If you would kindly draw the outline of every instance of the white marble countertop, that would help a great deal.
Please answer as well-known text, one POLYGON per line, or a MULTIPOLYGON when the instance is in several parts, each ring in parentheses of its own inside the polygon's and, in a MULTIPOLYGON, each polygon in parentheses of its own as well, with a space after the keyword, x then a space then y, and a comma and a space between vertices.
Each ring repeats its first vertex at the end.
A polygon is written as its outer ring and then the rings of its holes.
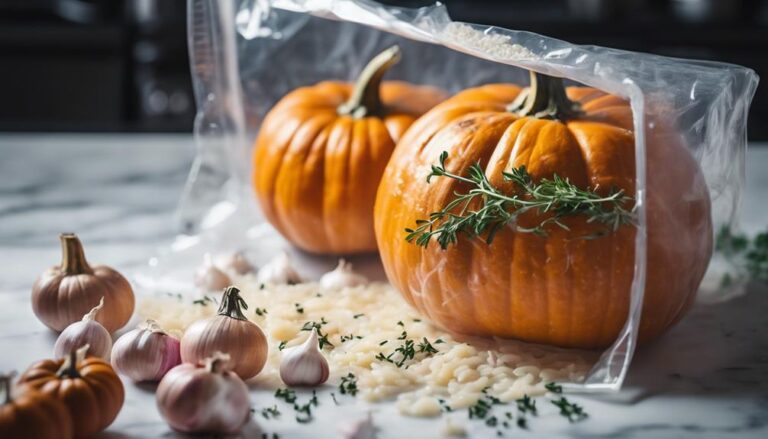
MULTIPOLYGON (((0 371, 22 370, 35 360, 50 357, 55 336, 34 318, 29 302, 30 286, 40 271, 59 260, 58 232, 76 231, 86 243, 90 260, 106 263, 128 273, 146 264, 148 258, 174 238, 172 215, 195 150, 189 135, 5 135, 0 135, 0 371)), ((570 425, 553 412, 531 420, 530 431, 511 430, 506 437, 599 437, 768 438, 768 287, 753 284, 746 295, 717 305, 697 305, 685 320, 660 340, 639 350, 622 393, 597 397, 573 396, 591 415, 587 421, 570 425)), ((381 438, 439 438, 443 421, 404 418, 397 415, 393 403, 368 406, 347 400, 337 407, 322 395, 316 422, 299 426, 289 414, 280 420, 255 419, 264 431, 280 433, 280 437, 337 437, 336 421, 374 411, 381 438)), ((150 388, 126 384, 127 402, 114 424, 98 438, 125 438, 178 437, 160 420, 150 388)), ((744 225, 749 232, 768 224, 768 147, 750 150, 744 225)), ((455 414, 469 429, 470 437, 495 437, 495 431, 467 420, 464 412, 455 414)), ((252 390, 252 399, 256 407, 274 403, 271 392, 252 390)), ((261 437, 258 425, 250 425, 242 437, 261 437)))

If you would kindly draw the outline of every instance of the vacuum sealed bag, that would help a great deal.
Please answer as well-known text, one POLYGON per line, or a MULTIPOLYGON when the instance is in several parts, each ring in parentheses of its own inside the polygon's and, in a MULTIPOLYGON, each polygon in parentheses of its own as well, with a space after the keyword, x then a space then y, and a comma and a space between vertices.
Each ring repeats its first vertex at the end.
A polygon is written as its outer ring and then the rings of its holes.
POLYGON ((579 46, 532 33, 451 21, 442 4, 420 9, 398 9, 366 0, 189 0, 189 38, 198 113, 194 128, 198 152, 178 213, 183 235, 140 277, 144 286, 166 291, 188 291, 193 270, 205 254, 239 248, 257 265, 263 265, 282 249, 289 249, 310 278, 333 266, 340 255, 375 254, 351 258, 369 277, 388 281, 420 316, 452 333, 487 340, 519 340, 538 350, 543 345, 603 352, 586 374, 563 384, 574 391, 619 390, 637 344, 658 337, 683 317, 693 303, 712 256, 714 229, 734 223, 744 178, 747 112, 758 80, 753 71, 732 64, 677 59, 592 46, 579 46))

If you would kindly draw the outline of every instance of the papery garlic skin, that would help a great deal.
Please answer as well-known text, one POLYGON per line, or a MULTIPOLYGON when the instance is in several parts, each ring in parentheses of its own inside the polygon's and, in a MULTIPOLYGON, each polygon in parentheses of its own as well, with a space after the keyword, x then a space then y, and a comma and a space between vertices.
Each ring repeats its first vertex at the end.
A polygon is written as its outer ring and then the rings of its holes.
POLYGON ((226 356, 220 356, 206 360, 205 368, 187 362, 171 369, 159 383, 156 393, 157 406, 161 415, 173 429, 185 433, 232 434, 238 433, 250 418, 250 402, 247 386, 236 374, 226 369, 224 364, 226 356))
POLYGON ((265 335, 259 326, 248 320, 242 311, 248 307, 239 295, 239 290, 235 287, 228 287, 224 292, 217 315, 194 323, 187 328, 181 340, 181 357, 183 362, 198 363, 211 356, 216 351, 226 352, 230 355, 229 368, 243 379, 248 379, 258 374, 263 368, 266 362, 268 353, 268 342, 265 335))
POLYGON ((169 370, 181 363, 180 348, 180 340, 166 333, 153 321, 148 321, 145 325, 128 332, 119 338, 114 344, 112 351, 111 362, 116 371, 128 377, 135 382, 156 382, 162 379, 169 370))
POLYGON ((214 265, 211 255, 207 253, 204 256, 204 262, 197 270, 194 277, 194 284, 201 289, 205 291, 216 291, 224 289, 231 284, 230 277, 220 269, 214 265))
POLYGON ((307 340, 301 345, 290 348, 284 350, 279 370, 282 381, 287 385, 291 387, 302 386, 317 386, 326 382, 329 376, 329 365, 319 348, 319 342, 316 330, 313 330, 307 340))
POLYGON ((244 275, 255 271, 255 267, 251 264, 242 251, 237 251, 228 256, 223 262, 222 268, 229 270, 235 273, 240 275, 244 275))
POLYGON ((109 361, 112 345, 112 339, 110 333, 102 324, 95 320, 96 316, 102 309, 104 305, 104 298, 102 297, 98 305, 85 315, 82 320, 71 324, 64 329, 58 337, 54 346, 54 357, 58 359, 66 357, 73 351, 86 344, 90 346, 88 354, 109 361))
POLYGON ((373 423, 372 413, 368 412, 366 417, 349 423, 343 424, 340 426, 339 431, 343 439, 375 439, 376 433, 375 435, 376 429, 373 423))
POLYGON ((351 264, 342 259, 340 259, 337 267, 333 270, 324 274, 320 279, 319 283, 321 290, 326 291, 340 290, 344 288, 364 285, 368 284, 368 279, 364 276, 353 271, 351 264))
POLYGON ((284 251, 274 258, 260 269, 257 274, 257 282, 267 285, 274 285, 295 284, 303 282, 301 278, 293 267, 291 260, 287 252, 284 251))

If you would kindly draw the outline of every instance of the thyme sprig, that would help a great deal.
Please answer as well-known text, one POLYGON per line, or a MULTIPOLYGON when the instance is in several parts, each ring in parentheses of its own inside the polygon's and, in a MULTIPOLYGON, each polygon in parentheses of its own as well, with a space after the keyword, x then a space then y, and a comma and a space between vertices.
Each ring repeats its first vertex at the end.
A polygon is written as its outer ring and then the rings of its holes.
POLYGON ((502 173, 504 181, 513 182, 518 191, 510 195, 504 193, 492 184, 479 163, 469 166, 467 177, 449 172, 446 168, 447 152, 440 154, 439 165, 433 165, 427 180, 428 184, 433 177, 446 177, 471 185, 471 189, 465 194, 454 192, 455 198, 439 211, 430 213, 429 219, 417 219, 415 228, 406 228, 406 240, 426 248, 434 235, 442 250, 455 243, 461 233, 474 237, 486 234, 486 242, 490 244, 499 230, 506 225, 512 225, 517 232, 547 236, 546 226, 551 224, 570 231, 562 219, 579 215, 587 217, 587 222, 603 225, 604 231, 583 237, 589 240, 617 230, 624 224, 634 224, 634 212, 626 207, 635 201, 621 190, 611 190, 607 196, 601 196, 593 190, 583 190, 556 174, 550 179, 544 178, 535 183, 524 165, 502 173), (517 223, 518 217, 529 211, 535 211, 541 214, 551 214, 532 227, 523 227, 517 223))

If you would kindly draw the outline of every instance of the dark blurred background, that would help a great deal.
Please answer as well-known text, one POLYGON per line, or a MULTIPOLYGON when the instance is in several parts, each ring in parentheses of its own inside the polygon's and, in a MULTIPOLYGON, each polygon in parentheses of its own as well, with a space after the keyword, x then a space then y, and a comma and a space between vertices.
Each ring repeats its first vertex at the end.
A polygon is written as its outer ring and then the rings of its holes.
MULTIPOLYGON (((0 0, 0 100, 0 131, 159 131, 182 132, 191 130, 194 111, 186 46, 186 0, 0 0)), ((592 44, 673 56, 725 61, 754 68, 763 78, 768 78, 768 0, 444 0, 452 17, 457 20, 531 31, 582 44, 592 44)), ((768 119, 768 87, 759 87, 752 109, 749 128, 751 140, 768 140, 768 125, 761 122, 768 119)), ((389 4, 415 7, 433 3, 427 0, 384 0, 389 4)))

